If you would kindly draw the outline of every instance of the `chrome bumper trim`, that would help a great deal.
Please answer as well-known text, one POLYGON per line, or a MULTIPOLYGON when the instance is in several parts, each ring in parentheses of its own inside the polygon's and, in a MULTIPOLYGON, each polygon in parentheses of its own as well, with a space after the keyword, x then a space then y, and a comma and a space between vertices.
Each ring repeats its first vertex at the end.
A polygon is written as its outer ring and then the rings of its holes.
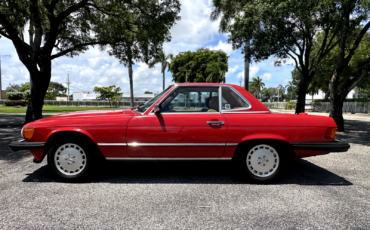
POLYGON ((131 161, 142 160, 170 160, 168 161, 175 160, 230 160, 233 158, 229 157, 106 157, 107 160, 112 160, 128 161, 133 160, 131 161))

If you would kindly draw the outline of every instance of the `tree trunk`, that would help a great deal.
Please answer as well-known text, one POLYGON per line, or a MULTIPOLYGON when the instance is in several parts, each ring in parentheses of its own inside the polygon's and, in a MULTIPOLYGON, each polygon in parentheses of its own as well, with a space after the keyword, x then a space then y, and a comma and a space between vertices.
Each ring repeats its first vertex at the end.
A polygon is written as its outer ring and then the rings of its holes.
POLYGON ((305 103, 307 91, 308 85, 305 81, 305 77, 304 79, 303 76, 300 82, 298 93, 298 96, 297 100, 296 109, 295 113, 298 114, 302 112, 305 112, 305 103))
POLYGON ((25 124, 42 118, 42 109, 45 95, 47 91, 50 82, 51 76, 51 60, 43 60, 39 66, 41 71, 35 70, 33 71, 29 70, 30 76, 30 84, 31 88, 30 92, 31 94, 26 113, 25 124))
MULTIPOLYGON (((247 58, 245 58, 244 67, 244 87, 248 92, 249 90, 249 62, 247 58)), ((248 49, 250 48, 248 46, 245 50, 245 57, 248 53, 248 49)), ((249 46, 249 44, 247 45, 249 46)))
POLYGON ((133 87, 133 75, 132 66, 132 62, 133 61, 129 60, 128 71, 129 69, 129 73, 130 89, 130 99, 131 107, 134 107, 134 102, 133 87))
POLYGON ((163 71, 163 90, 165 90, 165 71, 163 71))
POLYGON ((344 122, 342 108, 343 108, 344 98, 340 97, 339 95, 335 95, 335 96, 330 98, 331 108, 331 110, 329 116, 333 118, 337 125, 338 129, 338 131, 344 131, 344 122))

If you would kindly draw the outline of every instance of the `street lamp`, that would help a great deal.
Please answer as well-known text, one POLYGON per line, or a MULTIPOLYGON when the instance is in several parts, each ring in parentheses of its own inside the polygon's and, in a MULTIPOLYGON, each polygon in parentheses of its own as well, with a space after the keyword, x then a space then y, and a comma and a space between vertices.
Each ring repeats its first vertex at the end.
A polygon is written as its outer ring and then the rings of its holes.
POLYGON ((1 56, 5 56, 3 57, 8 56, 10 57, 12 55, 0 55, 0 100, 2 100, 2 82, 1 67, 1 56))

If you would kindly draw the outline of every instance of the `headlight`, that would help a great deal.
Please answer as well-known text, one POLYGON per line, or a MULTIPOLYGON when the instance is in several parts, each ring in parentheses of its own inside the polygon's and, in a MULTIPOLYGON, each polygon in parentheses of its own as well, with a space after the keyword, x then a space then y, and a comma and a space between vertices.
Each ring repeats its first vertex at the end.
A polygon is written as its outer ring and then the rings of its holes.
POLYGON ((23 127, 21 133, 22 131, 22 137, 26 140, 31 140, 33 136, 35 129, 35 127, 23 127))

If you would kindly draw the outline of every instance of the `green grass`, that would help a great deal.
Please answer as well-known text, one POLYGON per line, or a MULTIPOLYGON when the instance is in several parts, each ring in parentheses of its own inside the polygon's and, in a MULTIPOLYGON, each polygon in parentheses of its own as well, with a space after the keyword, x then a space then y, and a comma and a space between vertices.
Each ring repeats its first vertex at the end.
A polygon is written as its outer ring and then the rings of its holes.
MULTIPOLYGON (((54 106, 50 106, 47 105, 43 106, 43 113, 63 113, 79 111, 96 110, 106 110, 117 109, 120 107, 74 107, 68 106, 70 107, 54 106)), ((26 113, 26 111, 27 107, 18 108, 14 107, 6 106, 0 106, 0 113, 26 113)))

